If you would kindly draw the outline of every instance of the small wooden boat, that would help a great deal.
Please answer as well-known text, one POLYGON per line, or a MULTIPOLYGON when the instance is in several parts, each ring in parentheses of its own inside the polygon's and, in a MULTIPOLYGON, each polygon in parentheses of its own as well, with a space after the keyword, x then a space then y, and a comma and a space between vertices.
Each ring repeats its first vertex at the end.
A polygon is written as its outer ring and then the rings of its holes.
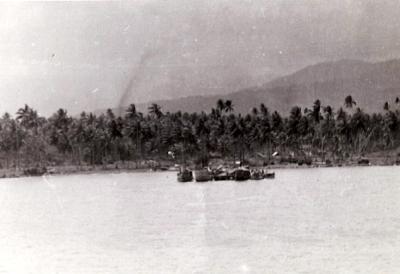
POLYGON ((230 179, 230 175, 228 170, 222 166, 220 166, 215 169, 212 170, 212 176, 215 181, 229 180, 230 179))
POLYGON ((200 170, 195 170, 194 173, 196 182, 206 182, 211 180, 212 178, 210 172, 206 169, 202 169, 200 170))
POLYGON ((193 180, 193 175, 192 171, 188 170, 189 169, 185 169, 181 171, 177 174, 178 180, 180 182, 189 182, 193 180))
POLYGON ((274 179, 275 177, 275 172, 267 172, 264 174, 264 178, 269 179, 274 179))
POLYGON ((263 175, 262 171, 258 170, 252 170, 251 173, 251 179, 254 180, 260 180, 264 179, 264 175, 263 175))
POLYGON ((229 176, 227 172, 220 172, 222 173, 215 174, 213 175, 213 179, 216 181, 229 180, 229 176))
POLYGON ((234 171, 234 179, 237 181, 244 181, 250 179, 251 175, 250 170, 245 168, 239 168, 234 171))

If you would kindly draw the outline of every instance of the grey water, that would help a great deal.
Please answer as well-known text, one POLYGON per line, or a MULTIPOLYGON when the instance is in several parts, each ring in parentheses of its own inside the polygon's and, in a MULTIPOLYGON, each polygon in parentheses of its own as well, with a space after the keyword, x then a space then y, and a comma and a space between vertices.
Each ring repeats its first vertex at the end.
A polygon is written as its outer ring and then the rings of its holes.
POLYGON ((203 183, 178 183, 174 172, 152 173, 132 173, 50 176, 30 178, 4 179, 0 181, 0 273, 219 273, 400 273, 400 167, 356 167, 349 168, 291 169, 276 170, 276 179, 270 180, 239 182, 224 181, 203 183))

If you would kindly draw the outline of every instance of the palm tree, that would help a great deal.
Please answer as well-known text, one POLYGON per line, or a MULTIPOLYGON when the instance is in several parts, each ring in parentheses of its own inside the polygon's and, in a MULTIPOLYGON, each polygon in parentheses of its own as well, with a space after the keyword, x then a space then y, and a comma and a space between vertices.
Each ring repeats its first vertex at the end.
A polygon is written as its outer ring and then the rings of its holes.
POLYGON ((355 113, 354 113, 350 119, 350 129, 352 133, 353 139, 353 148, 355 152, 359 153, 361 152, 360 150, 363 146, 361 142, 366 137, 368 130, 368 121, 369 117, 359 108, 357 108, 355 113))
POLYGON ((260 112, 263 117, 267 117, 269 116, 269 112, 267 107, 266 107, 264 103, 261 103, 260 106, 260 112))
POLYGON ((19 130, 17 122, 6 112, 0 120, 0 151, 5 154, 6 165, 7 169, 9 166, 9 160, 13 158, 16 168, 18 165, 18 150, 19 152, 21 142, 20 141, 21 132, 18 132, 19 130), (15 157, 12 156, 14 152, 15 157))
POLYGON ((225 103, 223 99, 218 99, 217 102, 217 110, 219 110, 221 112, 225 110, 225 103))
POLYGON ((385 101, 383 109, 386 111, 390 110, 389 109, 389 104, 390 103, 386 102, 385 101))
POLYGON ((291 109, 289 118, 288 123, 288 136, 292 138, 291 139, 290 145, 294 145, 297 147, 300 135, 300 131, 299 124, 302 117, 301 107, 296 106, 291 109))
POLYGON ((254 116, 258 116, 258 109, 255 107, 253 107, 252 110, 252 115, 254 116))
MULTIPOLYGON (((8 159, 14 160, 16 166, 34 164, 45 159, 51 161, 55 159, 67 162, 70 156, 71 162, 79 165, 84 162, 95 164, 103 162, 130 159, 140 160, 145 159, 147 155, 162 158, 167 150, 180 151, 188 156, 197 154, 204 164, 210 155, 222 157, 239 157, 243 161, 245 155, 253 156, 260 151, 268 151, 269 156, 273 148, 284 154, 290 149, 294 152, 300 152, 299 148, 312 151, 314 155, 326 155, 351 157, 356 154, 398 147, 400 138, 400 112, 387 102, 383 106, 385 113, 367 114, 357 107, 349 114, 341 107, 336 114, 330 106, 322 107, 320 100, 315 100, 311 108, 302 110, 298 107, 293 107, 289 115, 283 118, 277 111, 270 114, 267 108, 263 103, 246 115, 232 113, 233 105, 231 101, 219 99, 210 113, 161 113, 161 107, 155 104, 149 107, 149 113, 145 115, 137 111, 136 106, 131 103, 123 117, 116 117, 111 109, 99 116, 83 113, 78 117, 70 117, 65 109, 59 109, 48 119, 40 117, 39 113, 27 105, 17 110, 15 120, 7 113, 0 120, 0 162, 8 166, 8 159)), ((356 103, 350 94, 345 99, 345 106, 352 109, 356 103)), ((400 103, 398 96, 392 105, 400 103)))
POLYGON ((260 136, 262 145, 267 148, 267 150, 268 160, 270 160, 271 151, 272 147, 272 131, 271 118, 267 107, 262 103, 261 102, 260 107, 261 119, 257 122, 260 126, 260 136))
POLYGON ((349 95, 345 97, 345 101, 344 104, 346 108, 352 108, 354 104, 355 106, 356 104, 356 103, 351 95, 349 95))
POLYGON ((115 118, 115 115, 112 109, 108 108, 106 112, 107 119, 112 120, 116 119, 115 118))
MULTIPOLYGON (((26 131, 26 135, 24 141, 24 147, 23 145, 24 152, 27 156, 28 162, 31 162, 43 164, 42 162, 46 147, 46 142, 45 137, 41 131, 42 127, 46 122, 45 118, 39 116, 36 110, 34 110, 25 104, 25 106, 17 111, 17 121, 22 127, 26 131)), ((16 137, 19 138, 19 136, 16 137)))
POLYGON ((24 108, 20 108, 17 113, 17 121, 20 121, 20 124, 27 129, 35 130, 34 131, 34 133, 37 134, 38 127, 44 124, 45 120, 44 118, 40 117, 39 116, 36 110, 34 110, 27 105, 25 104, 24 108))
POLYGON ((200 152, 200 160, 202 165, 205 166, 208 162, 208 152, 209 142, 210 138, 209 138, 211 130, 209 121, 208 120, 206 114, 202 113, 199 118, 196 122, 195 127, 195 133, 198 139, 198 144, 200 152))
POLYGON ((135 149, 137 154, 135 158, 136 160, 136 166, 138 169, 139 165, 139 161, 143 156, 142 144, 143 142, 143 126, 142 126, 144 122, 140 117, 141 116, 135 116, 135 118, 130 118, 130 119, 127 117, 133 117, 132 113, 126 116, 127 118, 123 131, 124 131, 124 135, 128 136, 134 145, 135 145, 136 149, 135 149))
POLYGON ((321 109, 321 102, 318 98, 314 103, 313 108, 310 114, 314 122, 318 124, 322 118, 320 111, 321 109))
POLYGON ((64 155, 68 152, 72 150, 71 141, 68 135, 69 128, 72 120, 68 115, 66 110, 60 108, 58 111, 49 118, 49 130, 50 144, 55 145, 60 152, 64 155))
POLYGON ((333 115, 333 111, 332 107, 328 105, 329 106, 324 107, 323 111, 330 117, 333 115))
POLYGON ((225 112, 233 112, 234 108, 234 106, 231 100, 226 100, 225 103, 225 112))
POLYGON ((17 118, 16 119, 20 121, 20 120, 24 119, 28 119, 26 118, 29 117, 30 110, 31 110, 29 106, 26 104, 25 103, 24 107, 19 109, 16 114, 17 114, 17 118))
POLYGON ((127 110, 126 109, 126 113, 125 117, 128 119, 133 119, 137 117, 137 113, 135 104, 130 104, 127 110))
POLYGON ((81 112, 79 119, 73 119, 69 127, 68 137, 71 141, 71 144, 73 156, 74 159, 76 164, 76 161, 80 170, 82 164, 83 158, 82 160, 84 145, 85 147, 86 127, 86 119, 87 117, 85 112, 81 112))
POLYGON ((344 152, 349 151, 348 147, 350 146, 351 138, 350 134, 351 132, 348 121, 349 119, 347 113, 342 109, 344 108, 339 108, 339 109, 336 115, 336 131, 338 139, 339 139, 338 150, 336 150, 342 158, 344 152))
POLYGON ((328 105, 329 106, 323 107, 323 111, 325 115, 321 126, 321 133, 322 137, 321 142, 321 148, 324 159, 325 158, 325 154, 326 148, 331 149, 332 152, 334 150, 333 146, 334 146, 335 125, 335 121, 332 107, 328 105))
POLYGON ((114 161, 121 158, 121 154, 119 150, 121 146, 121 140, 123 136, 122 134, 123 122, 121 117, 116 118, 115 115, 111 109, 108 109, 106 113, 106 122, 107 128, 106 133, 105 135, 107 139, 106 138, 107 147, 106 149, 107 155, 105 156, 110 158, 114 161))
POLYGON ((394 142, 396 138, 396 134, 398 131, 400 125, 399 124, 399 119, 395 112, 388 110, 385 115, 383 121, 383 128, 385 143, 385 150, 389 147, 394 145, 394 142))
POLYGON ((240 116, 236 119, 234 121, 233 119, 229 129, 231 136, 233 139, 234 147, 235 145, 234 159, 235 161, 236 152, 239 151, 239 160, 240 160, 242 164, 244 160, 244 154, 245 144, 247 143, 245 139, 246 137, 246 123, 244 119, 239 115, 240 116))
POLYGON ((161 111, 161 107, 157 104, 156 103, 152 103, 150 107, 148 108, 149 112, 149 114, 150 114, 156 117, 156 118, 160 118, 163 114, 161 111))

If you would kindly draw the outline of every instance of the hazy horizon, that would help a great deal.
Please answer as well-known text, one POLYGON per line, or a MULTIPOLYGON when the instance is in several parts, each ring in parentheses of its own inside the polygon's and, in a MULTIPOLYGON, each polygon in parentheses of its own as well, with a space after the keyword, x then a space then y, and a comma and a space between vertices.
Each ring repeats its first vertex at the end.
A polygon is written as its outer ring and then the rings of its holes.
POLYGON ((284 75, 315 63, 332 60, 349 59, 372 61, 400 58, 400 30, 396 12, 400 5, 394 1, 382 1, 378 4, 371 1, 283 1, 216 1, 210 2, 180 1, 85 2, 0 3, 0 56, 2 66, 0 70, 0 112, 8 111, 12 114, 26 103, 46 116, 61 108, 66 108, 72 115, 84 110, 89 111, 154 100, 197 95, 226 94, 240 89, 265 83, 277 76, 284 75))

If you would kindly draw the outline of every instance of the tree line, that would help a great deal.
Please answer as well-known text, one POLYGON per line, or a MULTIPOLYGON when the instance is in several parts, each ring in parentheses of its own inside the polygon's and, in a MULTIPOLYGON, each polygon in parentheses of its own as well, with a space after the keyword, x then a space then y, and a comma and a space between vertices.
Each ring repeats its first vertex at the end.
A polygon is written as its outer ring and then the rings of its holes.
POLYGON ((235 113, 233 101, 219 99, 210 112, 193 113, 171 112, 163 112, 159 105, 153 103, 146 114, 138 111, 134 104, 130 105, 122 115, 118 116, 110 109, 100 115, 83 112, 77 117, 71 116, 62 108, 48 118, 40 116, 37 111, 26 105, 18 110, 14 118, 6 112, 0 120, 0 160, 2 168, 69 164, 78 165, 96 165, 121 161, 135 161, 169 159, 173 156, 175 162, 190 161, 205 165, 212 158, 244 160, 253 157, 260 157, 267 162, 274 151, 288 157, 308 157, 321 159, 342 160, 372 152, 389 150, 399 146, 400 118, 399 97, 391 104, 385 102, 382 112, 369 114, 357 107, 354 99, 350 95, 345 98, 343 106, 335 111, 330 105, 323 106, 320 100, 316 100, 309 108, 292 107, 288 116, 283 116, 276 111, 271 112, 263 103, 246 114, 235 113))

